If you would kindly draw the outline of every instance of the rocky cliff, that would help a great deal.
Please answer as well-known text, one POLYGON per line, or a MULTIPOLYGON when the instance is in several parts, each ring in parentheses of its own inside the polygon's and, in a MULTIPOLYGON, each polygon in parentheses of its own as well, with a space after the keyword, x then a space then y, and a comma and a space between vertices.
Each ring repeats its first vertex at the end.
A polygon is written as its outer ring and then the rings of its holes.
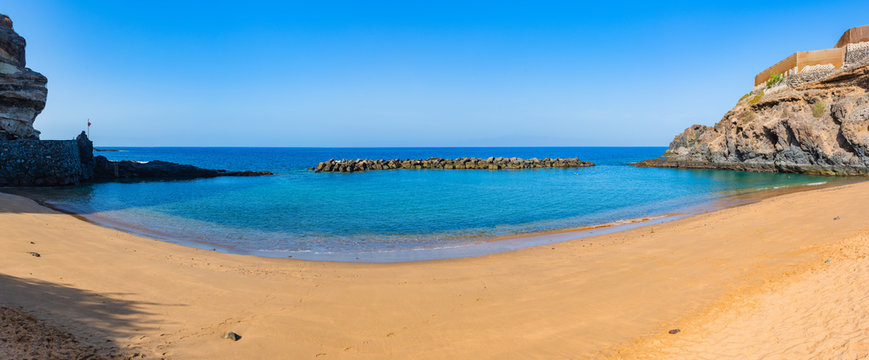
POLYGON ((869 79, 869 66, 863 58, 842 69, 798 77, 778 84, 762 85, 743 97, 715 126, 693 125, 674 138, 663 158, 643 161, 638 166, 721 169, 768 172, 784 172, 832 175, 869 175, 869 79))
POLYGON ((33 127, 33 123, 37 115, 44 109, 47 95, 46 77, 25 67, 25 40, 13 30, 11 19, 7 16, 0 14, 0 140, 31 139, 37 139, 39 134, 33 127))

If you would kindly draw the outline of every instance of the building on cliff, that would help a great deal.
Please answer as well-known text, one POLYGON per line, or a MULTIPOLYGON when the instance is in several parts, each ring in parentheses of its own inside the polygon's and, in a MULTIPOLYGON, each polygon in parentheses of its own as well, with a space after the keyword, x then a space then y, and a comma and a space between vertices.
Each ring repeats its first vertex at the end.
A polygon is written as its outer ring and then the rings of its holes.
POLYGON ((756 75, 754 83, 756 87, 763 85, 775 74, 780 74, 785 78, 803 74, 810 74, 816 72, 828 72, 840 69, 850 64, 859 62, 865 58, 869 49, 869 25, 848 29, 841 37, 834 48, 799 52, 793 54, 756 75))
POLYGON ((865 42, 869 42, 869 25, 857 27, 846 30, 840 38, 835 47, 837 48, 841 48, 845 47, 850 44, 857 44, 865 42))

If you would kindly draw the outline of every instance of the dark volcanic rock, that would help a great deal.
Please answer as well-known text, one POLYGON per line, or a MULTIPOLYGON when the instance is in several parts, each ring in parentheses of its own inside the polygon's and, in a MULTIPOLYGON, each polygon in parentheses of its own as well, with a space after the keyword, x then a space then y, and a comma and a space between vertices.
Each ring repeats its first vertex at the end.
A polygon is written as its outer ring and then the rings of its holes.
POLYGON ((89 139, 83 130, 75 139, 78 147, 81 166, 86 177, 81 180, 89 180, 93 175, 95 163, 93 155, 93 143, 89 139))
POLYGON ((460 169, 492 170, 515 169, 552 168, 577 168, 595 166, 595 164, 575 158, 551 158, 540 159, 534 158, 530 159, 495 157, 484 159, 472 157, 451 159, 446 158, 374 160, 368 159, 346 160, 331 160, 319 163, 316 167, 312 168, 316 172, 357 172, 375 170, 416 169, 441 169, 445 170, 460 169))
POLYGON ((94 160, 94 180, 99 181, 128 180, 180 180, 202 178, 210 178, 224 176, 255 176, 274 175, 265 171, 230 171, 199 168, 191 165, 185 165, 157 160, 146 162, 128 161, 110 161, 102 156, 96 156, 94 160))

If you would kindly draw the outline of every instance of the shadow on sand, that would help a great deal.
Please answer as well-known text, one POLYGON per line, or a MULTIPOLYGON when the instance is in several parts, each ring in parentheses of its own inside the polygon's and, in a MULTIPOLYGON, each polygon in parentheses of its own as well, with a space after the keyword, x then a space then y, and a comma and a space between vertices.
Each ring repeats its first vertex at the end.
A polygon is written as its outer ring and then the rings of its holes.
MULTIPOLYGON (((116 340, 137 335, 147 330, 154 329, 159 325, 152 318, 153 313, 144 309, 160 304, 121 299, 129 294, 116 293, 100 294, 91 291, 79 289, 61 284, 0 274, 0 306, 19 310, 74 336, 77 341, 94 347, 105 353, 117 353, 118 348, 116 340)), ((10 326, 2 323, 10 319, 0 319, 0 326, 10 326)), ((35 346, 48 346, 45 344, 35 344, 35 346)))

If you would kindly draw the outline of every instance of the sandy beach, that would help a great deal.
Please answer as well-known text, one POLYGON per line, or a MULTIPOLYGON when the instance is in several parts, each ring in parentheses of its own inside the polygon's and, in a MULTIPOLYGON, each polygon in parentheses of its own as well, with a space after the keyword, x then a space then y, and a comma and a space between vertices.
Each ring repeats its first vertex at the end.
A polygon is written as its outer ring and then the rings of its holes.
MULTIPOLYGON (((188 359, 528 359, 636 359, 723 359, 866 358, 869 354, 869 261, 866 257, 869 240, 869 182, 776 196, 746 205, 621 232, 482 257, 408 263, 376 264, 319 262, 232 255, 171 244, 103 228, 41 206, 21 196, 0 195, 0 305, 13 312, 73 335, 78 342, 104 352, 118 351, 147 358, 188 359), (223 339, 228 330, 242 335, 238 341, 223 339)), ((7 357, 24 357, 20 351, 0 350, 7 357)), ((7 323, 18 316, 2 316, 7 323)))

